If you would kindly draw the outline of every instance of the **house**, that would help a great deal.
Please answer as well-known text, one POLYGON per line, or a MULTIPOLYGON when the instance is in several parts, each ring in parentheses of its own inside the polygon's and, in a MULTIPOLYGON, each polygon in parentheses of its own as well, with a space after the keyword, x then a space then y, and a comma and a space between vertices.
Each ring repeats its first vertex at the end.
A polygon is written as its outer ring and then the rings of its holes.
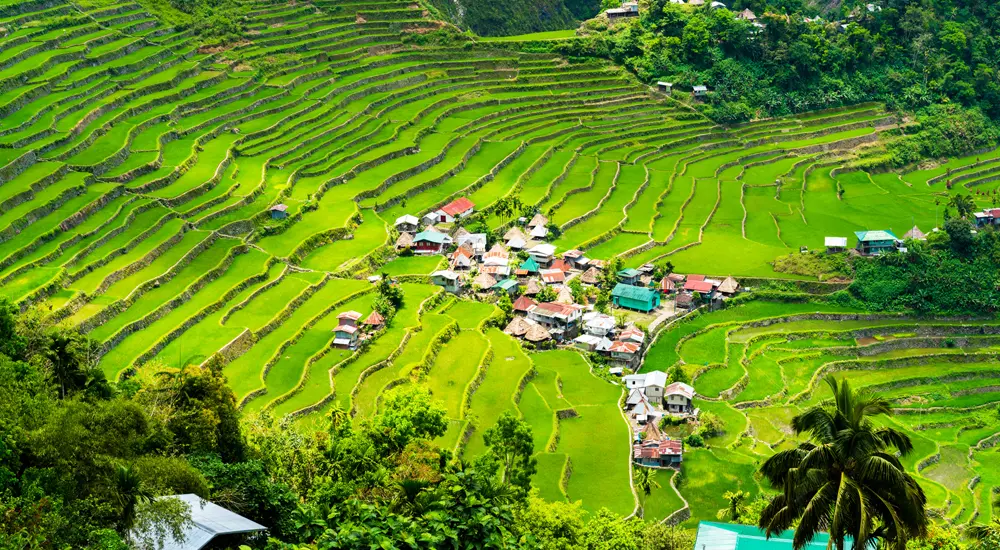
POLYGON ((548 236, 549 231, 547 227, 543 225, 539 225, 529 230, 529 237, 533 240, 539 240, 543 239, 548 236))
MULTIPOLYGON (((266 531, 266 527, 214 503, 203 499, 195 494, 181 494, 155 497, 157 500, 174 499, 186 504, 188 519, 175 536, 168 535, 159 546, 167 550, 199 550, 207 546, 214 548, 236 548, 245 542, 246 535, 266 531)), ((131 535, 132 540, 156 540, 162 535, 155 532, 155 527, 138 527, 131 535)))
POLYGON ((583 334, 573 339, 573 346, 584 351, 592 352, 595 351, 603 339, 601 337, 590 334, 583 334))
POLYGON ((478 259, 482 258, 486 252, 487 238, 486 234, 480 233, 467 233, 461 237, 457 237, 455 240, 458 246, 469 246, 473 252, 473 256, 478 259))
POLYGON ((539 274, 543 282, 547 285, 562 285, 565 281, 565 273, 558 269, 540 269, 539 274))
POLYGON ((657 84, 659 91, 664 93, 669 96, 672 95, 672 91, 673 83, 669 82, 662 81, 658 81, 657 84))
POLYGON ((682 274, 674 273, 667 274, 667 278, 676 284, 683 286, 686 280, 686 276, 682 274))
POLYGON ((385 324, 384 317, 377 311, 373 310, 369 316, 364 320, 362 324, 368 327, 370 331, 375 331, 381 329, 385 324))
POLYGON ((589 262, 589 260, 584 256, 582 251, 575 249, 564 252, 562 255, 563 260, 565 260, 572 269, 577 269, 582 270, 586 268, 589 262))
POLYGON ((706 97, 708 93, 708 88, 703 85, 695 85, 692 89, 694 97, 700 99, 706 97))
POLYGON ((395 229, 400 232, 409 232, 411 233, 416 232, 419 227, 419 219, 412 215, 403 215, 396 219, 394 223, 395 229))
POLYGON ((533 296, 541 292, 543 285, 536 279, 532 278, 527 280, 526 284, 526 288, 524 294, 529 296, 533 296))
POLYGON ((504 234, 503 239, 505 243, 509 244, 513 240, 520 240, 522 243, 526 242, 527 238, 520 228, 513 227, 504 234))
POLYGON ((526 226, 529 230, 539 226, 543 227, 547 225, 549 220, 546 217, 539 213, 536 213, 531 219, 526 226))
POLYGON ((663 402, 668 379, 666 373, 659 371, 652 371, 647 373, 628 375, 623 378, 626 384, 626 388, 630 391, 634 389, 639 390, 643 395, 654 403, 659 404, 663 402))
POLYGON ((505 293, 511 296, 516 295, 519 287, 517 281, 513 279, 505 279, 496 283, 492 288, 498 295, 505 293))
POLYGON ((605 10, 605 14, 611 23, 627 18, 638 17, 639 15, 639 6, 637 2, 633 1, 625 1, 620 8, 613 8, 605 10))
POLYGON ((498 266, 507 266, 509 263, 509 255, 506 249, 500 245, 496 245, 482 256, 482 261, 483 265, 498 266))
POLYGON ((504 333, 516 337, 521 337, 525 335, 531 327, 532 323, 528 322, 524 317, 514 317, 510 323, 504 328, 504 333))
POLYGON ((641 360, 641 345, 634 342, 624 342, 616 339, 611 345, 608 351, 612 364, 633 370, 638 366, 641 360))
POLYGON ((462 197, 449 203, 428 215, 434 219, 434 223, 452 223, 457 219, 466 217, 470 215, 474 212, 474 204, 468 198, 462 197))
POLYGON ((991 208, 985 208, 982 212, 977 212, 973 214, 976 227, 981 227, 989 225, 1000 225, 1000 208, 991 208))
POLYGON ((685 309, 689 310, 695 308, 697 304, 690 293, 682 293, 678 294, 675 300, 675 306, 678 308, 685 309))
POLYGON ((900 241, 891 231, 883 230, 873 230, 871 231, 856 231, 855 234, 858 240, 856 250, 863 255, 878 255, 895 251, 900 241))
POLYGON ((443 287, 447 292, 456 293, 460 291, 462 286, 460 276, 452 270, 440 270, 432 273, 431 278, 433 284, 443 287))
POLYGON ((527 312, 527 318, 545 327, 556 340, 563 341, 577 337, 580 327, 582 314, 582 307, 574 304, 565 304, 550 302, 543 302, 530 307, 527 312))
POLYGON ((599 270, 595 267, 589 267, 580 277, 581 282, 585 284, 594 285, 598 284, 600 280, 600 274, 599 270))
POLYGON ((824 245, 827 253, 837 253, 844 252, 847 248, 847 237, 825 237, 824 241, 824 245))
POLYGON ((618 340, 625 342, 634 342, 640 345, 644 345, 645 335, 643 331, 633 325, 628 327, 619 333, 618 340))
POLYGON ((638 283, 639 279, 642 274, 639 270, 631 268, 627 268, 618 272, 617 275, 619 283, 630 285, 635 285, 638 283))
POLYGON ((415 254, 422 255, 426 255, 439 254, 443 252, 444 248, 452 243, 451 237, 446 234, 430 229, 426 229, 413 237, 413 250, 415 254))
POLYGON ((413 241, 414 237, 412 233, 402 232, 399 236, 395 244, 395 248, 397 251, 413 247, 413 241))
POLYGON ((755 21, 757 18, 753 11, 749 9, 745 9, 738 13, 736 17, 739 19, 750 21, 755 21))
POLYGON ((694 389, 690 385, 680 382, 674 382, 664 388, 664 398, 663 396, 664 407, 667 412, 678 414, 693 414, 695 411, 692 404, 692 400, 694 396, 694 389))
POLYGON ((722 283, 718 285, 717 291, 721 294, 727 297, 733 296, 738 293, 740 288, 739 284, 732 276, 728 276, 722 283))
POLYGON ((524 336, 524 339, 533 343, 538 343, 552 339, 552 334, 544 327, 538 324, 532 324, 524 336))
POLYGON ((903 236, 903 240, 913 239, 914 240, 919 240, 926 241, 926 235, 916 225, 903 236))
POLYGON ((523 295, 516 299, 513 303, 513 310, 516 315, 526 315, 528 310, 533 306, 538 303, 527 296, 523 295))
POLYGON ((527 251, 530 256, 535 259, 539 266, 546 267, 551 264, 556 247, 550 244, 542 243, 533 247, 527 251))
POLYGON ((490 275, 485 273, 480 273, 473 279, 472 284, 475 287, 480 291, 490 291, 497 283, 496 279, 490 275))
POLYGON ((616 324, 615 320, 612 316, 593 311, 595 312, 589 312, 583 315, 584 331, 588 334, 601 337, 605 337, 615 329, 616 324))
POLYGON ((451 269, 456 270, 467 270, 471 268, 472 264, 472 251, 466 247, 460 247, 452 253, 450 260, 451 269))
MULTIPOLYGON (((650 467, 679 467, 682 461, 683 449, 682 440, 668 438, 661 440, 650 440, 633 444, 633 462, 638 465, 650 467)), ((718 546, 707 546, 704 548, 715 550, 718 546)), ((696 549, 701 548, 696 545, 696 549)))
POLYGON ((654 289, 632 286, 627 284, 619 283, 615 287, 612 292, 612 299, 615 306, 631 309, 643 312, 648 312, 660 306, 660 293, 654 289))
POLYGON ((661 281, 659 286, 661 295, 666 296, 672 294, 676 292, 676 286, 675 282, 668 277, 664 277, 661 281))
POLYGON ((523 271, 526 275, 529 274, 534 274, 539 272, 540 268, 539 264, 533 257, 529 257, 521 263, 518 269, 519 273, 523 271))
POLYGON ((270 217, 275 220, 284 219, 288 217, 287 205, 283 204, 278 204, 273 206, 269 208, 270 217))
POLYGON ((703 280, 692 280, 690 276, 683 287, 686 292, 692 293, 697 292, 704 296, 702 297, 710 298, 714 292, 715 285, 710 281, 702 279, 703 280))
POLYGON ((555 259, 550 266, 550 269, 558 270, 564 273, 568 273, 571 269, 570 264, 566 260, 562 259, 555 259))
POLYGON ((575 299, 571 290, 566 286, 561 286, 558 291, 556 301, 557 303, 568 304, 575 304, 575 299))
POLYGON ((481 265, 479 268, 481 273, 487 273, 499 279, 507 278, 511 272, 509 265, 481 265))
MULTIPOLYGON (((701 521, 698 526, 694 548, 698 550, 706 549, 713 550, 739 550, 743 549, 766 550, 788 550, 793 547, 794 529, 768 535, 757 526, 701 521)), ((824 550, 837 544, 830 545, 830 536, 826 533, 820 532, 815 534, 811 541, 803 545, 803 550, 824 550)), ((853 550, 853 540, 850 538, 845 538, 843 550, 853 550)))
POLYGON ((332 331, 336 334, 334 336, 333 347, 340 349, 355 349, 358 343, 358 339, 360 335, 357 323, 361 317, 361 313, 354 311, 349 311, 338 314, 338 326, 332 331))

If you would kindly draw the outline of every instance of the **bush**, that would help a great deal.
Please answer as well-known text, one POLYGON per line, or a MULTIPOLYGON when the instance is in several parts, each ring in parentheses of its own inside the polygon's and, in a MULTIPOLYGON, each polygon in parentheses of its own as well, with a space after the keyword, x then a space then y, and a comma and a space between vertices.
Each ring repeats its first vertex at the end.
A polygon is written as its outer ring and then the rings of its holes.
POLYGON ((690 446, 695 448, 704 447, 704 438, 700 435, 695 433, 686 437, 684 441, 686 445, 690 446))

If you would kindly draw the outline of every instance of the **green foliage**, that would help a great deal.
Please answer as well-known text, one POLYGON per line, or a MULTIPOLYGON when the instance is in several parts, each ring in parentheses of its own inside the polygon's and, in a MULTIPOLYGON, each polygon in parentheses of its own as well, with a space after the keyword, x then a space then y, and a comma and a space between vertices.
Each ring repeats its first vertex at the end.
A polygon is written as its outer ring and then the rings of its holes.
POLYGON ((829 528, 831 544, 840 545, 845 538, 851 537, 859 547, 877 544, 902 547, 910 540, 925 536, 928 524, 925 496, 917 481, 906 472, 898 457, 904 457, 914 449, 909 436, 895 428, 875 423, 874 417, 893 413, 889 402, 867 391, 855 392, 847 381, 839 381, 831 376, 825 379, 834 397, 832 406, 815 406, 791 420, 796 435, 806 435, 809 439, 796 448, 775 453, 761 465, 760 472, 774 488, 782 490, 763 511, 758 525, 770 535, 795 527, 795 544, 800 545, 810 540, 819 530, 829 528))
POLYGON ((430 0, 429 3, 454 23, 464 28, 468 28, 480 36, 498 36, 513 35, 572 28, 576 23, 576 18, 589 18, 597 13, 594 0, 515 0, 503 2, 492 2, 488 0, 463 0, 459 3, 448 0, 430 0))
MULTIPOLYGON (((773 265, 775 272, 817 277, 820 281, 838 278, 850 278, 852 273, 851 266, 845 253, 828 254, 814 251, 806 254, 794 253, 776 258, 773 265)), ((779 289, 782 290, 796 290, 793 286, 779 289)))
MULTIPOLYGON (((997 287, 1000 282, 1000 235, 991 229, 983 229, 973 236, 968 221, 952 217, 945 225, 945 233, 949 235, 948 240, 931 243, 911 242, 906 254, 891 254, 869 258, 858 258, 854 261, 855 279, 849 288, 850 298, 860 301, 867 309, 879 311, 902 311, 909 310, 924 314, 979 314, 997 310, 1000 305, 1000 291, 997 287)), ((832 300, 845 300, 849 297, 831 296, 832 300)))
POLYGON ((690 446, 695 448, 704 447, 705 444, 703 436, 697 433, 694 433, 687 436, 684 441, 686 445, 690 446))
POLYGON ((552 287, 548 286, 543 286, 541 290, 537 294, 534 298, 538 303, 545 302, 551 302, 557 300, 557 293, 552 287))
POLYGON ((486 460, 496 464, 500 482, 507 486, 515 486, 526 493, 530 488, 531 477, 535 474, 537 462, 533 457, 534 449, 532 430, 528 423, 515 416, 509 411, 505 411, 498 420, 496 425, 486 430, 483 434, 484 443, 488 449, 486 460))

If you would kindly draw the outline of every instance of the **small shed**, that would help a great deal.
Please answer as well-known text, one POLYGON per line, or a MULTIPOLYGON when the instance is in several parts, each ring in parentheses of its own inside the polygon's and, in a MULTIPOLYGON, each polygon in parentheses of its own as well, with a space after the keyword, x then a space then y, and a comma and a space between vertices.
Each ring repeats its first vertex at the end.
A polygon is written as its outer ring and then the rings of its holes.
POLYGON ((707 96, 708 92, 708 88, 703 85, 695 85, 692 89, 695 98, 703 98, 707 96))
POLYGON ((416 216, 410 215, 403 215, 396 219, 394 223, 394 226, 397 231, 404 232, 416 232, 419 225, 419 220, 416 216))
POLYGON ((907 232, 903 237, 904 240, 910 239, 917 240, 926 240, 926 234, 921 231, 918 226, 914 225, 912 229, 907 232))
POLYGON ((668 95, 672 94, 673 82, 658 81, 657 86, 659 91, 668 95))
POLYGON ((288 218, 287 205, 281 203, 271 207, 269 210, 271 219, 283 219, 288 218))
POLYGON ((598 284, 600 280, 600 274, 599 270, 595 267, 589 267, 580 277, 581 282, 585 284, 594 285, 598 284))
POLYGON ((383 327, 385 323, 384 318, 379 312, 373 310, 369 316, 363 321, 363 324, 373 330, 377 330, 383 327))
POLYGON ((651 311, 660 306, 660 294, 657 290, 629 285, 624 283, 617 284, 612 292, 612 298, 615 306, 646 312, 651 311))
POLYGON ((825 237, 824 243, 827 253, 835 253, 844 252, 847 247, 847 237, 825 237))
POLYGON ((479 273, 473 280, 473 285, 478 287, 482 291, 487 291, 493 289, 497 282, 492 276, 486 273, 479 273))
POLYGON ((440 270, 434 272, 431 276, 433 284, 443 287, 447 292, 457 293, 461 288, 461 280, 458 274, 453 271, 447 270, 440 270))

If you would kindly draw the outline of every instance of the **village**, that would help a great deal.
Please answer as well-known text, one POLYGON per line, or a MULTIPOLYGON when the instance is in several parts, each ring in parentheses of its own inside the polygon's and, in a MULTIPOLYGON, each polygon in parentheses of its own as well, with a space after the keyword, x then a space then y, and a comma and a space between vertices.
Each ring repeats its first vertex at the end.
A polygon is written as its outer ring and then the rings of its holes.
MULTIPOLYGON (((431 283, 463 299, 509 304, 510 318, 502 330, 532 351, 564 347, 585 353, 609 380, 617 380, 626 391, 622 411, 634 435, 632 457, 637 465, 656 468, 678 468, 683 459, 684 440, 667 434, 664 425, 690 424, 694 433, 699 421, 699 410, 693 406, 694 388, 686 382, 672 379, 662 370, 642 370, 644 356, 657 327, 700 308, 715 309, 745 290, 735 278, 673 273, 649 263, 632 269, 610 261, 587 258, 582 250, 559 251, 549 240, 554 230, 542 213, 517 218, 503 234, 469 232, 466 226, 477 209, 468 198, 459 198, 422 216, 404 215, 394 220, 395 250, 399 256, 440 256, 447 267, 430 273, 431 283)), ((906 252, 905 240, 927 238, 916 225, 900 239, 890 230, 857 231, 855 248, 848 248, 848 237, 825 237, 824 247, 827 254, 877 255, 893 251, 906 252)), ((352 350, 384 328, 386 320, 374 310, 364 321, 357 311, 339 312, 333 347, 352 350)), ((987 209, 975 215, 979 226, 1000 222, 1000 209, 987 209)))

